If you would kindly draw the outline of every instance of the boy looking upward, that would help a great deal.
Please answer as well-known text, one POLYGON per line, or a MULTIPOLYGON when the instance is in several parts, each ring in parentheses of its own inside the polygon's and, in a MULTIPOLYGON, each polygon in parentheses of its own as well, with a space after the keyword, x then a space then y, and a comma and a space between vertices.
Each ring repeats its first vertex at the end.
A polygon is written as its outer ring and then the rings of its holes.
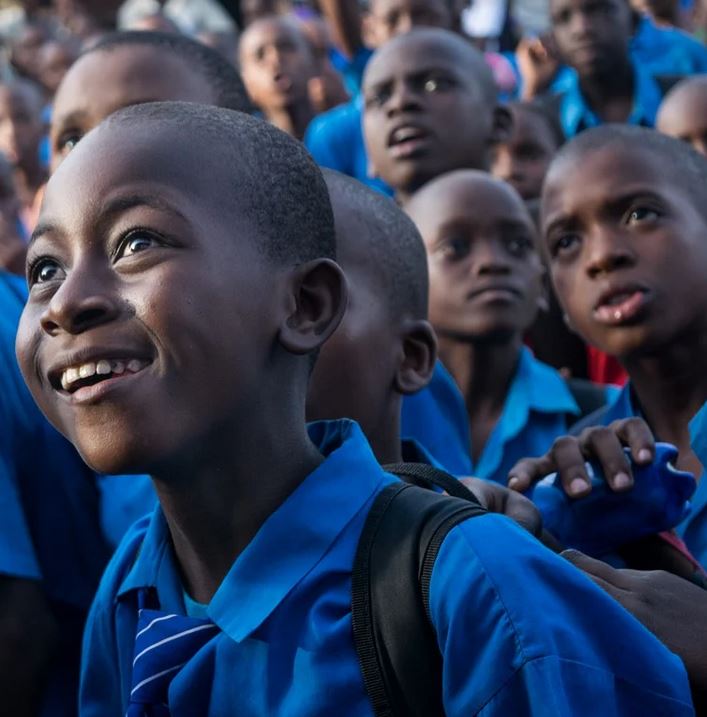
MULTIPOLYGON (((18 334, 18 358, 35 397, 96 470, 151 472, 162 506, 126 538, 105 575, 87 624, 81 714, 145 713, 153 703, 166 704, 172 714, 327 715, 345 705, 349 714, 371 714, 351 638, 350 578, 355 547, 372 498, 395 479, 381 470, 357 426, 346 421, 305 427, 304 410, 312 356, 336 329, 345 311, 346 289, 342 272, 334 262, 334 224, 325 184, 300 145, 266 123, 224 110, 173 103, 132 107, 115 114, 79 144, 48 183, 42 217, 27 258, 31 293, 18 334), (179 644, 163 636, 176 625, 171 637, 194 637, 179 644), (93 362, 98 373, 88 377, 82 367, 93 362), (219 329, 204 317, 219 315, 219 329)), ((693 714, 682 663, 587 580, 503 517, 487 515, 459 524, 445 539, 430 592, 432 621, 444 660, 446 714, 547 714, 550 694, 557 714, 591 715, 629 703, 638 710, 693 714), (480 610, 493 630, 478 630, 480 610), (514 568, 497 555, 513 555, 514 568), (586 675, 597 675, 587 693, 586 675)))

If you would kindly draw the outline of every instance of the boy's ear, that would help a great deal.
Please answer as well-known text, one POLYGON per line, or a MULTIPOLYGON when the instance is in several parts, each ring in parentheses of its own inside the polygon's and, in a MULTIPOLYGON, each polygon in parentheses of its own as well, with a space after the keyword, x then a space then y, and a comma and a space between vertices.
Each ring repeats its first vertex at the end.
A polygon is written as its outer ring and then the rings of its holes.
POLYGON ((511 135, 513 124, 513 119, 511 113, 506 106, 496 105, 493 111, 491 136, 490 137, 490 144, 494 145, 507 142, 511 135))
POLYGON ((294 354, 308 354, 320 348, 337 328, 345 313, 347 302, 347 282, 342 270, 337 263, 329 259, 317 259, 301 265, 294 270, 290 277, 290 290, 288 294, 288 314, 279 331, 278 338, 284 348, 294 354))
POLYGON ((403 395, 412 395, 425 388, 432 378, 437 357, 437 338, 431 325, 425 320, 409 320, 402 326, 402 338, 403 356, 396 373, 395 382, 395 390, 403 395))

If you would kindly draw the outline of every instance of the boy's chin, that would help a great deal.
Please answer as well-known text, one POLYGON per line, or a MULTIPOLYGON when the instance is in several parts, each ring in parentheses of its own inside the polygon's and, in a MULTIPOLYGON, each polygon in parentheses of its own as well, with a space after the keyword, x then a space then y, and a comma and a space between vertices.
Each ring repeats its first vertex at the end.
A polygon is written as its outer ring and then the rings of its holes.
POLYGON ((114 444, 95 446, 97 445, 86 445, 77 444, 76 446, 83 461, 96 473, 107 475, 138 474, 148 473, 147 466, 151 461, 149 457, 145 455, 144 446, 138 447, 119 446, 114 444))

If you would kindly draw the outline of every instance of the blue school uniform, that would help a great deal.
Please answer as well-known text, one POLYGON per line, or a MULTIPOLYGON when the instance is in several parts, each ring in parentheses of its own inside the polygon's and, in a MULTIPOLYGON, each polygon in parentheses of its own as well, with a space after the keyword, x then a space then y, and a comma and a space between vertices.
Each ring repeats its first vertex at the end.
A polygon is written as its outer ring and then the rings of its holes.
POLYGON ((368 158, 364 140, 362 125, 362 100, 360 95, 350 101, 321 114, 313 119, 307 129, 304 139, 304 144, 314 159, 320 166, 335 170, 352 177, 372 188, 389 196, 393 196, 393 190, 379 178, 370 177, 368 170, 368 158))
POLYGON ((9 577, 40 581, 60 630, 61 649, 53 664, 40 714, 55 717, 75 714, 81 634, 84 620, 110 551, 103 537, 99 520, 99 498, 93 476, 70 444, 53 429, 39 412, 25 385, 16 362, 14 348, 16 327, 26 296, 24 282, 0 271, 0 437, 0 573, 9 577))
MULTIPOLYGON (((564 88, 559 97, 559 121, 568 140, 585 130, 601 125, 603 121, 589 106, 582 94, 578 75, 571 69, 563 80, 564 88)), ((633 107, 626 124, 654 127, 658 109, 662 101, 662 90, 651 73, 634 61, 633 63, 635 81, 633 107)))
POLYGON ((688 34, 674 27, 658 27, 650 17, 643 15, 640 20, 630 46, 631 55, 635 62, 654 75, 677 76, 699 74, 707 72, 707 48, 699 41, 688 34))
MULTIPOLYGON (((165 632, 170 621, 192 644, 175 658, 186 664, 160 670, 153 677, 171 675, 164 694, 172 717, 285 716, 371 715, 351 635, 351 571, 358 539, 373 499, 394 477, 382 471, 357 425, 345 420, 310 425, 310 436, 326 458, 263 524, 255 537, 237 559, 205 611, 216 632, 202 620, 188 622, 179 575, 162 509, 133 527, 110 563, 93 604, 85 635, 81 693, 81 716, 89 717, 141 712, 143 705, 129 705, 130 691, 137 701, 152 677, 144 677, 144 659, 167 647, 165 632), (138 602, 149 591, 160 612, 143 614, 137 643, 138 602)), ((458 525, 445 538, 431 579, 430 616, 444 657, 444 702, 447 715, 581 717, 600 714, 645 715, 692 715, 689 687, 682 662, 583 574, 545 548, 507 518, 489 514, 458 525)))
MULTIPOLYGON (((690 513, 676 528, 676 532, 683 540, 692 554, 703 567, 707 567, 707 481, 703 475, 691 499, 692 509, 690 513)), ((587 418, 581 425, 608 425, 614 421, 631 417, 642 417, 640 410, 633 399, 631 385, 629 381, 606 407, 606 408, 587 418)), ((707 413, 704 406, 693 419, 690 425, 690 430, 694 449, 703 466, 707 466, 707 413)))

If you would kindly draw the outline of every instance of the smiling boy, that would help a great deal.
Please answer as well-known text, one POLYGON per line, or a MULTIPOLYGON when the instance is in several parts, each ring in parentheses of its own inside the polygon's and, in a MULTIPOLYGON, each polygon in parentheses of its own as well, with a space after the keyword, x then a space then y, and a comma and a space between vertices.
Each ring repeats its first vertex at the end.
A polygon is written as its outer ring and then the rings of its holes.
MULTIPOLYGON (((161 503, 152 517, 137 524, 116 553, 101 584, 86 629, 80 714, 149 714, 154 706, 173 715, 290 715, 371 714, 351 635, 351 570, 358 537, 374 496, 396 479, 382 471, 356 424, 345 421, 304 426, 304 408, 313 356, 340 324, 346 305, 346 284, 334 257, 335 239, 331 208, 322 177, 299 143, 267 124, 226 110, 173 103, 132 107, 115 114, 80 143, 49 182, 41 219, 28 256, 29 295, 16 346, 24 375, 45 413, 73 441, 92 468, 117 472, 150 471, 161 503), (88 375, 64 389, 60 381, 68 369, 96 368, 106 360, 113 372, 88 375), (115 372, 114 362, 132 362, 134 370, 115 372)), ((682 716, 693 714, 682 664, 580 574, 501 516, 485 515, 456 526, 444 542, 430 590, 430 611, 445 665, 444 711, 451 715, 546 714, 551 693, 555 715, 594 715, 598 705, 612 712, 620 703, 682 716), (491 640, 477 632, 482 610, 493 627, 491 640), (571 623, 587 640, 562 639, 571 623), (500 598, 494 572, 506 582, 500 598)))

